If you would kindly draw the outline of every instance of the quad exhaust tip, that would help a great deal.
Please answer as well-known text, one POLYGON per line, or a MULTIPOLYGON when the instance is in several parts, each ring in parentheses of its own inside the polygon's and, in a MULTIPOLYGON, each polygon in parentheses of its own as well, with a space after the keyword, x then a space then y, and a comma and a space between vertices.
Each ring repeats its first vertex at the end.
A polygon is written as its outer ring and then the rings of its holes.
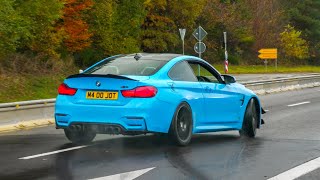
POLYGON ((70 129, 76 131, 89 130, 99 133, 107 134, 118 135, 123 133, 121 132, 123 132, 121 127, 113 125, 92 125, 78 124, 74 124, 70 126, 70 129))

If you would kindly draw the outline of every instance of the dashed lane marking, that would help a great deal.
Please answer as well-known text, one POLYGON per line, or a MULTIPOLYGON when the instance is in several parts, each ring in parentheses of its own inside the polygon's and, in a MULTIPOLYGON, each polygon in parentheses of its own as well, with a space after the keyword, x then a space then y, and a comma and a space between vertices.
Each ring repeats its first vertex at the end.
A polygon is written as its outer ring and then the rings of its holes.
POLYGON ((70 151, 83 148, 88 147, 86 146, 77 146, 75 147, 64 149, 59 150, 45 153, 35 155, 23 157, 22 157, 18 159, 25 160, 36 158, 50 155, 64 152, 69 151, 70 151))
POLYGON ((269 180, 293 180, 302 176, 319 168, 320 168, 320 157, 317 158, 300 165, 293 168, 278 175, 268 179, 269 180))
POLYGON ((123 173, 107 176, 91 179, 88 180, 132 180, 150 171, 156 167, 151 167, 153 168, 148 168, 134 171, 123 173))
POLYGON ((294 104, 287 105, 289 106, 287 107, 292 107, 301 105, 305 104, 309 104, 311 102, 309 101, 305 101, 307 102, 302 102, 294 104))

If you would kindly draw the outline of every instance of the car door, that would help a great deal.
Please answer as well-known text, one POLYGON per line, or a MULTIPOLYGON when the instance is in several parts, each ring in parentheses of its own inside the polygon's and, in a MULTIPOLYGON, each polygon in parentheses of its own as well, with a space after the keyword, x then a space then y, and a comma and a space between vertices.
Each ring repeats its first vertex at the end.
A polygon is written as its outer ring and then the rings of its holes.
POLYGON ((200 61, 189 61, 189 64, 193 70, 195 74, 203 89, 204 101, 204 105, 205 119, 202 123, 205 125, 218 125, 216 124, 224 125, 230 123, 236 123, 240 121, 240 108, 243 102, 244 95, 238 93, 236 87, 232 84, 225 84, 222 79, 220 75, 217 71, 207 64, 200 61))
POLYGON ((194 123, 194 127, 198 126, 197 125, 196 122, 201 120, 204 119, 204 115, 202 112, 202 110, 204 106, 204 102, 203 89, 197 79, 188 63, 185 61, 181 61, 174 65, 169 72, 168 75, 171 80, 167 82, 170 87, 171 87, 172 91, 172 93, 175 93, 179 98, 178 102, 176 103, 180 103, 180 101, 186 101, 190 105, 192 110, 194 123))

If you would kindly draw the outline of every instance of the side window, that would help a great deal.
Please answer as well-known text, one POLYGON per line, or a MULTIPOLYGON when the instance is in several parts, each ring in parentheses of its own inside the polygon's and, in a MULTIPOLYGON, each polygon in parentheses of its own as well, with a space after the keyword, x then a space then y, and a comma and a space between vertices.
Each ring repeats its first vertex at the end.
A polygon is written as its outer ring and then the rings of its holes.
POLYGON ((206 67, 205 69, 205 66, 199 63, 195 62, 189 62, 189 64, 191 67, 193 71, 196 76, 197 80, 200 82, 206 82, 219 83, 219 81, 214 74, 210 72, 206 67))
POLYGON ((175 81, 187 81, 196 82, 197 80, 197 79, 194 74, 191 68, 187 62, 183 61, 176 64, 172 67, 168 75, 169 75, 170 78, 175 81))

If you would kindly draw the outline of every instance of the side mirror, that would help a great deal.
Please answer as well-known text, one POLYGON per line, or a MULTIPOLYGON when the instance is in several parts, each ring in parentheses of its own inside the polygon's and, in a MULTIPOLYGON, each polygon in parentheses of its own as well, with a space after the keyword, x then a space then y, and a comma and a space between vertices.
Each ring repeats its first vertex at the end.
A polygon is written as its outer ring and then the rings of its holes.
POLYGON ((81 68, 79 71, 79 74, 83 73, 83 70, 81 68))
POLYGON ((235 83, 236 81, 235 77, 228 75, 221 75, 223 78, 225 83, 228 84, 235 83))

